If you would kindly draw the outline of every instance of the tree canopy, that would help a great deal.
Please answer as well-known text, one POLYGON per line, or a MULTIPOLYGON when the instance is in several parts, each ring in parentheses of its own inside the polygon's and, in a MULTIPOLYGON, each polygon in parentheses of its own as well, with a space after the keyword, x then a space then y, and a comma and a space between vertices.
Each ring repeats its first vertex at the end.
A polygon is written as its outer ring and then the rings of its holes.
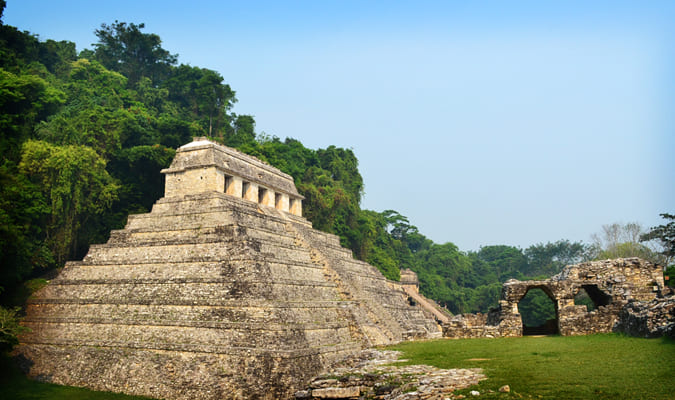
POLYGON ((140 32, 146 26, 142 23, 138 24, 115 21, 112 25, 103 24, 95 32, 99 41, 94 46, 94 57, 109 70, 119 72, 128 78, 129 85, 133 86, 139 82, 141 78, 147 77, 156 85, 167 76, 171 66, 175 64, 178 56, 170 53, 161 47, 161 40, 158 35, 140 32))
POLYGON ((602 231, 592 235, 596 259, 607 259, 631 257, 638 257, 649 261, 655 264, 668 265, 668 259, 665 253, 661 253, 656 247, 647 245, 650 240, 657 239, 657 235, 648 239, 647 238, 649 234, 645 234, 643 227, 637 221, 624 224, 620 223, 615 223, 602 226, 602 231))
POLYGON ((675 215, 666 213, 659 214, 660 216, 670 222, 651 228, 648 232, 640 236, 640 241, 642 242, 654 240, 658 241, 662 247, 662 251, 660 253, 664 258, 664 266, 669 266, 672 264, 675 257, 675 215))

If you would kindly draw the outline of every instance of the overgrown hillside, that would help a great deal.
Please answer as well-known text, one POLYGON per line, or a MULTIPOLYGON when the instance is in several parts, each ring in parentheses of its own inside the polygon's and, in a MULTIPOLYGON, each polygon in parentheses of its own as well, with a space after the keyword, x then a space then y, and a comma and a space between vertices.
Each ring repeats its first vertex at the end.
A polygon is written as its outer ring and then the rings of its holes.
POLYGON ((508 279, 552 275, 566 264, 593 258, 593 246, 565 241, 534 245, 524 250, 509 246, 486 246, 475 252, 462 252, 453 243, 437 244, 424 236, 406 217, 393 210, 378 212, 359 208, 364 184, 358 169, 358 160, 351 150, 331 146, 325 149, 307 149, 300 141, 256 134, 254 117, 233 112, 237 94, 217 71, 178 63, 178 56, 162 48, 160 36, 143 32, 143 24, 116 22, 95 31, 98 41, 93 48, 80 51, 70 41, 39 40, 36 36, 0 22, 0 258, 0 293, 2 305, 13 306, 25 282, 62 266, 66 261, 84 257, 90 244, 105 242, 110 230, 123 227, 128 214, 146 212, 163 193, 163 178, 158 171, 168 166, 177 147, 190 141, 193 136, 206 136, 257 157, 293 176, 300 193, 305 196, 304 214, 316 228, 340 235, 343 245, 352 249, 355 256, 376 266, 390 279, 398 280, 400 268, 410 268, 419 274, 422 292, 455 312, 485 311, 496 304, 502 282, 508 279))

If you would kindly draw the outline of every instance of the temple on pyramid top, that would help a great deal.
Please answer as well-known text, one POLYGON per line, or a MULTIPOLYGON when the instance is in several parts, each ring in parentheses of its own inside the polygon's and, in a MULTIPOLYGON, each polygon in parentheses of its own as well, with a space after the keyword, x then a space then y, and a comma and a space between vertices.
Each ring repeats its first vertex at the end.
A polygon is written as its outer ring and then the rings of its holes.
POLYGON ((302 200, 305 198, 298 193, 292 177, 271 166, 264 163, 256 158, 211 141, 204 137, 196 137, 193 141, 179 148, 174 159, 169 168, 161 171, 166 176, 165 197, 183 196, 215 191, 253 202, 298 216, 302 216, 302 200))

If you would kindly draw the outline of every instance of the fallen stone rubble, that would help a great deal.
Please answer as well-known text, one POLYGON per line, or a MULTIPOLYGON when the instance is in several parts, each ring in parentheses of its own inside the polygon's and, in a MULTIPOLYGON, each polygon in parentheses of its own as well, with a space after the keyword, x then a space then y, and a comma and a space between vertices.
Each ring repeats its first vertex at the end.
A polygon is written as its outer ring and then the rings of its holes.
POLYGON ((298 391, 295 395, 295 399, 372 399, 395 400, 441 400, 465 397, 455 397, 453 392, 458 389, 463 389, 477 384, 486 377, 480 368, 464 369, 441 369, 424 365, 394 365, 405 360, 399 360, 400 352, 369 349, 364 351, 358 358, 353 359, 314 379, 305 390, 298 391))
POLYGON ((666 336, 675 339, 675 297, 671 296, 664 299, 657 299, 647 302, 642 302, 638 301, 630 302, 622 309, 619 315, 619 321, 614 327, 614 332, 622 332, 634 337, 655 338, 666 336))

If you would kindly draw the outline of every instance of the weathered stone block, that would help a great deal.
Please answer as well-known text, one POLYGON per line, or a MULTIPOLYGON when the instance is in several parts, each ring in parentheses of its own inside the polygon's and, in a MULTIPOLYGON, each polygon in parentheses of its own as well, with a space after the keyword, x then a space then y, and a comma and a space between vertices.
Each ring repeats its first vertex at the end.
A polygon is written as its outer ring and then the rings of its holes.
POLYGON ((356 387, 332 387, 312 390, 312 396, 316 398, 325 399, 344 399, 355 398, 360 395, 360 389, 357 385, 356 387))

